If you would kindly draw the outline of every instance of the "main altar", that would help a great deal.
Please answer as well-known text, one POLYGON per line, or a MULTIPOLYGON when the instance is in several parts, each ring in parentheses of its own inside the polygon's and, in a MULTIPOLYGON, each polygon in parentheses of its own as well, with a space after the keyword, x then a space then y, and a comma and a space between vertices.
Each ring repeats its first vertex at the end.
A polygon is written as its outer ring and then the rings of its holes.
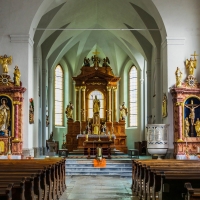
POLYGON ((121 78, 114 75, 108 58, 104 58, 102 64, 98 56, 96 51, 94 56, 92 56, 92 60, 93 64, 90 66, 90 58, 84 58, 84 63, 81 69, 81 73, 77 76, 73 78, 75 85, 76 103, 74 111, 71 101, 66 109, 66 115, 68 119, 67 126, 68 124, 68 128, 66 136, 66 146, 69 151, 80 149, 85 149, 84 141, 107 141, 111 140, 114 142, 110 144, 111 149, 115 149, 127 153, 126 139, 125 128, 125 118, 121 118, 117 121, 117 112, 119 112, 119 106, 117 106, 117 97, 118 83, 121 78))
POLYGON ((188 75, 184 81, 182 81, 182 74, 181 70, 177 67, 175 74, 176 78, 176 84, 172 87, 170 91, 173 97, 173 105, 174 137, 174 155, 188 155, 186 156, 200 154, 200 120, 199 122, 200 116, 200 85, 194 75, 194 71, 197 65, 196 53, 194 53, 192 58, 186 60, 185 64, 188 75))

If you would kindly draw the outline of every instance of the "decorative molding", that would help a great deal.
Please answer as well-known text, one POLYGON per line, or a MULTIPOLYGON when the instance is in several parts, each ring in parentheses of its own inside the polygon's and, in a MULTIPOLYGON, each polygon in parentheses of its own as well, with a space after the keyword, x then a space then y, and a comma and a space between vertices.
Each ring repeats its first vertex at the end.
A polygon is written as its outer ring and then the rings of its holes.
POLYGON ((13 43, 29 43, 30 46, 33 47, 34 42, 30 36, 28 35, 9 35, 10 37, 10 42, 13 43))
POLYGON ((164 48, 168 45, 185 45, 185 41, 186 39, 182 37, 181 38, 171 37, 166 37, 165 42, 164 40, 161 44, 162 48, 164 48))

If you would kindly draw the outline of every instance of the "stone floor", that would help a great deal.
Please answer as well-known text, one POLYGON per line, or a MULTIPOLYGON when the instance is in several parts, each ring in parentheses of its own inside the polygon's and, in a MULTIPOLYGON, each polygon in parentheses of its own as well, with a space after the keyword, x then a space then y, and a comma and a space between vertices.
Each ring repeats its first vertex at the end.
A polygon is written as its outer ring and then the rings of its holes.
POLYGON ((66 190, 61 197, 60 200, 113 200, 138 200, 138 198, 133 195, 131 188, 131 178, 121 178, 118 176, 110 176, 112 177, 104 176, 68 176, 66 178, 66 182, 67 188, 66 190))

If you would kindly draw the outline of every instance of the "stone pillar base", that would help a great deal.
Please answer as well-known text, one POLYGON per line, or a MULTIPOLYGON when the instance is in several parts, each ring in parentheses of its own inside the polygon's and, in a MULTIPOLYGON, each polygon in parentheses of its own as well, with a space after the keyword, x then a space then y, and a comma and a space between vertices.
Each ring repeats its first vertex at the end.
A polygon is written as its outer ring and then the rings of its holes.
POLYGON ((34 156, 35 158, 40 157, 40 147, 36 147, 32 148, 34 149, 34 156))

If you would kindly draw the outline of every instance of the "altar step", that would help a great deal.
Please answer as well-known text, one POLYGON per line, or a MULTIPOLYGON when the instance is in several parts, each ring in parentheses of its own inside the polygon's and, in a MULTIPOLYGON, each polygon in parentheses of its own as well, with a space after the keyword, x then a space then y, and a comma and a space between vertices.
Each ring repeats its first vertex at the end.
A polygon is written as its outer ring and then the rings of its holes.
MULTIPOLYGON (((79 149, 75 150, 72 151, 71 153, 70 151, 68 155, 84 155, 84 149, 79 149)), ((122 155, 128 155, 118 150, 114 149, 115 150, 111 150, 111 155, 119 155, 117 156, 122 155)))
POLYGON ((128 178, 132 177, 132 162, 130 159, 122 160, 112 160, 106 159, 106 167, 102 168, 96 167, 93 166, 93 159, 87 160, 89 159, 66 159, 66 175, 90 175, 88 176, 94 175, 109 176, 113 176, 128 177, 128 178))

